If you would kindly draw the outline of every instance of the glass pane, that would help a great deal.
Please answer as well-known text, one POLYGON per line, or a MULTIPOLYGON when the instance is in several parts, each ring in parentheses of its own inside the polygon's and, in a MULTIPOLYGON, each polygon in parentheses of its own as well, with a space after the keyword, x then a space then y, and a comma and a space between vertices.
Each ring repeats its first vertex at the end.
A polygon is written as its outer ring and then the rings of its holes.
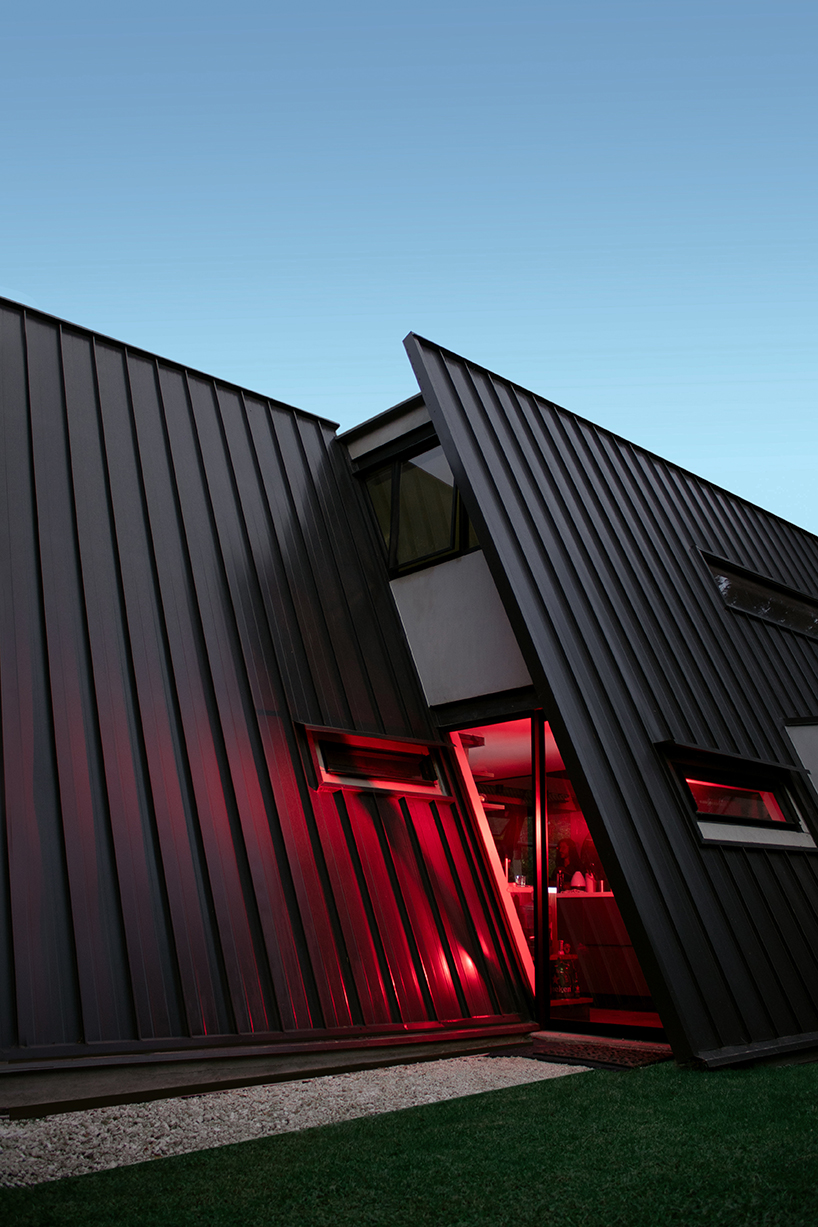
POLYGON ((433 783, 436 779, 433 760, 427 751, 407 752, 370 747, 364 747, 322 740, 318 742, 325 771, 338 776, 397 781, 407 783, 433 783))
MULTIPOLYGON (((661 1023, 605 871, 548 722, 544 730, 547 803, 542 845, 543 912, 548 925, 535 974, 550 999, 550 1024, 553 1029, 586 1027, 645 1028, 660 1038, 661 1023)), ((534 825, 535 813, 531 752, 531 720, 526 718, 461 730, 460 737, 482 804, 493 843, 487 851, 499 867, 530 953, 535 956, 535 892, 538 879, 534 825)))
POLYGON ((402 565, 436 554, 451 551, 454 546, 453 536, 454 484, 453 477, 440 447, 437 447, 400 465, 400 490, 399 535, 397 557, 398 564, 402 565))
POLYGON ((786 818, 772 793, 765 791, 759 791, 692 779, 685 780, 693 796, 698 812, 704 815, 725 818, 731 821, 767 821, 786 822, 786 818))
POLYGON ((807 598, 801 599, 765 585, 761 577, 756 581, 744 575, 732 572, 728 568, 714 564, 708 564, 723 598, 727 604, 739 611, 752 614, 783 627, 814 637, 818 637, 818 606, 807 598))
POLYGON ((461 737, 480 796, 509 892, 533 958, 535 938, 534 917, 534 849, 532 769, 531 758, 531 719, 524 718, 496 724, 467 729, 461 737))
POLYGON ((371 474, 366 480, 366 484, 369 494, 387 549, 389 548, 390 536, 391 506, 392 478, 392 465, 371 474))
POLYGON ((637 1027, 660 1031, 661 1024, 604 868, 549 726, 546 724, 548 893, 551 1026, 581 1027, 587 1023, 625 1028, 637 1027))

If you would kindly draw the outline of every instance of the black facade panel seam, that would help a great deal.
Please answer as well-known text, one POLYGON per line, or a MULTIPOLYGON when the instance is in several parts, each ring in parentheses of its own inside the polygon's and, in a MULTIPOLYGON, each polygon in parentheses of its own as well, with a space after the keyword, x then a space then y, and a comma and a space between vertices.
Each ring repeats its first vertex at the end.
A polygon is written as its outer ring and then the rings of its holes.
POLYGON ((397 1024, 401 1021, 401 1008, 390 972, 389 962, 377 922, 374 905, 359 851, 354 834, 353 825, 343 792, 339 790, 331 795, 331 802, 336 808, 362 905, 367 915, 368 930, 376 951, 377 961, 390 1021, 397 1024))
POLYGON ((110 545, 111 590, 110 603, 115 610, 98 629, 96 639, 105 641, 104 659, 94 671, 96 687, 107 689, 106 713, 100 712, 100 727, 112 744, 107 754, 106 784, 112 818, 115 810, 128 817, 116 827, 124 827, 118 838, 127 845, 128 872, 117 871, 131 893, 128 941, 138 944, 149 1001, 149 1021, 138 1021, 140 1038, 177 1034, 182 1028, 180 969, 172 937, 173 929, 169 895, 161 861, 159 835, 148 774, 147 749, 139 715, 136 661, 128 617, 123 546, 116 533, 115 493, 111 481, 100 365, 104 351, 91 336, 90 345, 96 403, 99 457, 105 492, 105 514, 100 507, 98 518, 106 521, 110 545), (112 660, 121 657, 120 669, 111 668, 112 660), (120 726, 125 712, 126 733, 120 726))
POLYGON ((192 397, 200 445, 211 439, 203 456, 221 556, 237 635, 235 658, 242 681, 245 720, 255 768, 242 786, 249 793, 245 802, 243 828, 258 906, 263 908, 266 950, 276 982, 277 1005, 285 1017, 285 1028, 297 1027, 299 1018, 315 1017, 320 1013, 317 992, 305 955, 307 948, 281 828, 280 806, 266 725, 289 709, 277 663, 281 654, 274 652, 257 573, 254 567, 246 517, 251 494, 245 486, 243 502, 227 443, 222 406, 213 388, 205 399, 192 397), (268 823, 260 824, 250 816, 261 807, 268 813, 268 823), (211 428, 206 425, 206 403, 212 409, 211 428), (261 797, 254 795, 257 779, 261 797))
POLYGON ((3 854, 0 864, 0 1048, 10 1056, 128 1059, 152 1051, 171 1053, 203 1048, 215 1055, 265 1034, 285 1043, 322 1034, 341 1044, 380 1043, 383 1035, 439 1027, 439 1016, 475 1034, 498 1025, 521 1028, 519 1002, 526 1000, 516 967, 491 951, 496 921, 466 829, 413 803, 400 820, 411 873, 398 885, 373 844, 364 882, 354 859, 368 834, 348 823, 343 834, 307 782, 295 720, 432 740, 433 725, 363 510, 360 491, 325 422, 36 313, 30 318, 0 302, 0 427, 5 445, 0 473, 4 512, 0 525, 0 715, 3 721, 3 854), (401 944, 402 920, 387 953, 373 929, 373 900, 396 916, 395 888, 412 896, 404 921, 422 930, 427 968, 448 946, 448 989, 441 979, 433 997, 389 998, 389 983, 418 970, 401 944), (435 903, 433 877, 420 871, 417 848, 426 845, 449 882, 455 862, 466 880, 435 903), (473 952, 479 987, 465 983, 465 965, 446 933, 473 952))
POLYGON ((30 361, 25 311, 17 316, 18 332, 13 341, 8 333, 2 338, 13 352, 0 366, 4 376, 14 363, 19 382, 14 390, 6 385, 4 470, 16 496, 5 501, 9 519, 7 564, 17 583, 4 582, 3 593, 10 606, 0 680, 13 679, 14 694, 4 693, 4 754, 14 753, 4 768, 13 949, 14 997, 17 1011, 16 1026, 18 1043, 57 1042, 74 1038, 81 1032, 81 1009, 63 832, 59 814, 56 759, 45 641, 45 613, 42 589, 31 402, 30 361), (11 767, 30 758, 37 764, 37 779, 25 779, 11 767), (26 942, 28 925, 45 934, 39 953, 26 942))
POLYGON ((786 991, 788 1003, 796 1014, 800 1030, 818 1030, 818 961, 806 942, 801 927, 794 919, 792 907, 784 893, 776 866, 779 857, 771 851, 764 857, 747 857, 747 862, 758 884, 757 888, 761 907, 765 908, 768 918, 765 930, 775 936, 775 946, 770 942, 771 957, 775 962, 786 991))
MULTIPOLYGON (((316 489, 322 508, 327 535, 335 560, 363 675, 367 680, 376 720, 370 729, 360 717, 355 725, 363 731, 398 733, 411 723, 409 708, 410 695, 415 712, 426 707, 416 675, 403 668, 401 678, 397 675, 389 645, 403 629, 388 593, 388 580, 372 575, 374 591, 382 594, 378 606, 373 599, 365 603, 360 586, 352 583, 351 577, 369 569, 357 541, 365 522, 362 505, 356 497, 358 482, 349 480, 349 470, 343 470, 347 480, 346 498, 342 496, 339 480, 338 450, 333 440, 323 435, 322 440, 322 482, 316 482, 316 489), (393 684, 389 687, 377 686, 372 673, 389 676, 393 684)), ((424 722, 420 735, 431 736, 431 726, 424 722)), ((313 454, 312 469, 318 473, 318 457, 313 454)))
MULTIPOLYGON (((559 741, 572 728, 567 765, 584 777, 583 806, 596 794, 608 814, 609 835, 633 894, 634 907, 623 910, 640 957, 651 951, 677 983, 664 986, 676 1001, 686 976, 674 970, 673 946, 695 974, 678 1006, 690 1050, 713 1052, 718 1045, 704 1041, 702 1008, 710 1010, 723 1049, 760 1038, 773 1022, 780 1035, 795 1025, 810 1028, 813 1008, 804 995, 812 970, 794 938, 791 958, 779 933, 794 933, 785 895, 776 896, 774 908, 753 881, 759 875, 775 896, 762 866, 769 864, 766 849, 748 848, 742 855, 757 868, 745 884, 753 899, 756 928, 754 954, 742 947, 742 935, 718 895, 712 875, 724 852, 696 841, 643 743, 651 727, 638 718, 631 691, 642 692, 642 711, 663 699, 656 667, 633 669, 624 644, 610 656, 612 642, 626 634, 632 612, 654 587, 657 573, 649 564, 641 573, 624 564, 620 536, 613 530, 623 505, 604 501, 622 475, 630 484, 628 497, 652 508, 635 531, 652 542, 645 559, 664 556, 667 609, 677 609, 666 633, 695 676, 679 680, 694 687, 704 716, 695 739, 713 747, 793 767, 793 749, 784 744, 778 714, 808 701, 810 689, 785 662, 805 657, 802 645, 789 645, 774 628, 760 628, 754 664, 747 662, 746 637, 727 621, 714 585, 694 552, 709 548, 758 570, 777 550, 784 569, 765 563, 773 574, 796 574, 796 560, 818 559, 813 537, 581 420, 569 429, 572 416, 440 348, 411 335, 406 344, 427 405, 477 529, 533 676, 542 689, 559 741), (576 517, 544 517, 544 493, 555 481, 563 499, 578 501, 576 517), (542 420, 533 435, 514 437, 512 423, 534 416, 542 420), (660 881, 673 926, 665 930, 655 903, 660 881), (756 967, 777 1000, 763 1002, 750 967, 756 967), (598 715, 610 700, 624 736, 598 715), (599 514, 612 525, 601 534, 583 529, 599 514), (619 585, 645 587, 623 604, 619 585), (605 575, 619 565, 613 600, 605 575), (606 456, 607 478, 602 486, 596 456, 606 456), (652 868, 640 868, 635 835, 652 868), (596 668, 586 672, 588 644, 594 648, 596 668), (630 804, 613 800, 623 787, 630 804), (612 562, 600 561, 599 550, 608 550, 612 562), (579 697, 594 695, 593 711, 579 697), (697 627, 692 643, 683 627, 697 627)), ((776 854, 806 873, 801 851, 776 854)), ((670 650, 669 676, 679 669, 670 650)), ((804 672, 818 677, 815 661, 804 672)))
MULTIPOLYGON (((747 623, 743 630, 754 658, 764 660, 767 665, 767 675, 770 680, 766 709, 777 714, 780 724, 782 716, 795 698, 801 711, 814 710, 818 705, 818 692, 815 688, 810 692, 805 685, 808 675, 808 666, 815 663, 807 660, 797 663, 793 660, 798 650, 790 638, 792 632, 775 628, 751 618, 743 619, 738 614, 738 621, 747 623)), ((782 754, 787 752, 787 739, 781 730, 782 754)))
POLYGON ((144 762, 133 703, 133 660, 125 620, 121 557, 111 528, 113 511, 105 455, 96 349, 92 340, 63 329, 63 352, 74 350, 73 375, 66 366, 65 393, 85 611, 100 750, 99 759, 100 785, 114 847, 116 874, 134 1004, 136 1033, 141 1037, 170 1033, 181 1024, 171 1004, 178 991, 176 969, 167 938, 167 911, 162 882, 150 864, 156 847, 137 779, 144 762), (120 664, 116 670, 109 668, 115 659, 120 664))
POLYGON ((607 438, 617 445, 649 459, 665 469, 679 474, 695 483, 703 484, 713 491, 780 525, 784 531, 793 530, 801 537, 808 539, 814 546, 816 559, 818 556, 818 534, 799 527, 778 514, 761 507, 744 497, 722 487, 645 447, 627 439, 606 427, 602 427, 582 415, 567 409, 516 382, 493 372, 480 364, 467 359, 411 331, 404 339, 404 347, 408 355, 415 346, 424 346, 484 374, 523 395, 540 405, 546 406, 556 414, 572 419, 601 437, 607 438))
MULTIPOLYGON (((172 681, 171 700, 180 777, 184 782, 182 797, 197 870, 197 884, 202 898, 212 945, 210 999, 198 988, 193 1025, 210 1030, 206 1015, 217 1018, 219 1027, 226 1032, 247 1029, 251 1018, 262 1016, 263 1010, 249 955, 249 933, 235 893, 236 861, 224 849, 222 832, 227 821, 226 799, 221 795, 218 738, 212 682, 182 503, 178 484, 167 400, 170 391, 159 364, 127 354, 139 465, 143 483, 156 580, 156 600, 162 612, 168 676, 172 681)), ((172 372, 176 380, 184 378, 179 371, 172 372)))
MULTIPOLYGON (((642 681, 646 683, 640 654, 629 636, 608 634, 604 630, 605 616, 622 626, 628 616, 627 602, 623 591, 617 592, 615 602, 611 589, 621 587, 612 559, 601 539, 598 522, 594 524, 590 516, 584 532, 580 529, 577 519, 571 516, 568 510, 570 498, 576 487, 573 481, 574 490, 560 489, 560 523, 556 523, 556 515, 552 512, 555 531, 561 539, 566 541, 565 552, 567 561, 575 573, 574 584, 577 591, 587 591, 589 576, 607 572, 602 590, 603 620, 589 605, 589 614, 605 638, 614 667, 621 669, 618 663, 620 657, 624 666, 642 675, 642 681), (576 526, 573 532, 573 544, 569 543, 572 526, 576 526)), ((661 717, 653 705, 645 705, 639 716, 652 732, 664 731, 663 724, 652 723, 661 717)), ((556 449, 567 469, 567 461, 563 449, 567 443, 564 431, 562 440, 552 437, 556 449)), ((534 447, 538 445, 529 419, 529 434, 526 440, 518 440, 523 456, 526 442, 534 447)), ((550 474, 558 485, 563 486, 558 474, 552 469, 550 474)), ((643 629, 640 625, 630 628, 640 635, 643 629)), ((529 417, 528 406, 519 405, 525 415, 529 417)), ((529 469, 529 476, 533 481, 533 471, 529 469)))
POLYGON ((184 381, 191 437, 200 465, 195 502, 189 502, 186 518, 189 544, 206 560, 193 569, 207 646, 206 650, 214 699, 214 727, 218 733, 218 747, 227 812, 265 1010, 288 1014, 292 981, 284 967, 294 959, 292 927, 280 908, 271 916, 271 901, 282 893, 281 877, 266 842, 261 845, 253 813, 267 807, 271 829, 278 817, 266 769, 257 714, 243 648, 246 642, 238 623, 243 607, 232 600, 235 584, 228 575, 228 561, 223 534, 229 530, 225 522, 225 508, 237 508, 235 487, 227 484, 220 499, 214 498, 215 463, 226 459, 214 388, 199 381, 184 381), (211 529, 204 539, 193 545, 206 522, 211 529), (207 430, 206 403, 212 411, 212 430, 207 430), (205 456, 205 444, 209 435, 212 441, 205 456), (246 771, 248 757, 254 770, 246 771), (203 573, 201 579, 195 577, 196 569, 203 573))
POLYGON ((314 480, 305 455, 303 434, 294 421, 279 414, 276 419, 276 432, 283 459, 291 478, 300 477, 299 489, 291 488, 303 529, 305 548, 314 579, 314 589, 323 610, 330 650, 337 663, 347 704, 347 711, 343 719, 329 722, 353 728, 361 726, 379 728, 373 697, 367 682, 361 651, 346 601, 338 563, 329 545, 314 480))
MULTIPOLYGON (((729 714, 732 724, 727 725, 727 734, 734 752, 740 753, 743 749, 754 756, 764 756, 764 739, 752 705, 744 710, 737 697, 743 683, 748 680, 747 666, 732 639, 723 637, 720 643, 718 631, 722 613, 719 603, 720 599, 712 584, 705 585, 701 568, 692 573, 687 563, 694 551, 700 551, 701 535, 698 539, 668 512, 673 501, 655 466, 643 471, 647 479, 646 489, 654 495, 653 511, 657 525, 664 524, 666 547, 675 557, 676 582, 687 596, 686 603, 691 623, 696 627, 696 639, 713 665, 712 684, 720 686, 720 701, 715 709, 720 716, 729 714), (663 506, 660 494, 662 485, 666 495, 663 506), (669 549, 674 541, 678 544, 675 551, 669 549)), ((712 737, 715 749, 719 742, 712 737)))
MULTIPOLYGON (((113 526, 127 564, 121 572, 135 689, 135 703, 142 717, 146 794, 150 796, 157 837, 157 862, 164 879, 173 933, 185 1028, 194 1034, 204 1026, 219 1027, 219 1016, 211 1007, 218 995, 212 985, 220 982, 217 952, 213 945, 210 918, 212 909, 202 871, 203 855, 190 809, 189 789, 166 623, 161 606, 158 567, 148 506, 148 493, 139 457, 133 373, 128 354, 100 344, 96 348, 98 378, 102 389, 103 356, 118 366, 118 379, 112 365, 105 378, 106 394, 100 400, 108 466, 118 479, 111 482, 113 526), (186 850, 176 833, 183 822, 189 833, 186 850)), ((151 384, 155 387, 155 374, 149 366, 151 384)))
MULTIPOLYGON (((96 342, 107 345, 119 351, 127 351, 136 356, 141 356, 151 361, 161 362, 166 366, 193 375, 239 392, 257 396, 261 399, 267 399, 264 395, 245 388, 222 378, 215 380, 211 375, 168 358, 109 336, 91 328, 52 315, 0 295, 0 310, 7 309, 18 312, 26 318, 37 319, 62 327, 82 336, 93 337, 96 342)), ((295 415, 320 422, 333 431, 338 429, 339 424, 331 420, 280 401, 273 401, 277 405, 295 415)))
MULTIPOLYGON (((288 714, 295 720, 300 712, 320 710, 320 702, 312 672, 309 668, 305 632, 299 621, 296 599, 290 587, 272 510, 266 491, 259 452, 254 443, 250 422, 251 401, 240 393, 227 390, 220 394, 217 389, 218 410, 224 434, 227 460, 234 479, 236 496, 247 539, 248 563, 248 585, 256 584, 260 603, 260 621, 264 626, 268 642, 272 645, 288 714), (236 396, 236 414, 231 413, 226 396, 236 396)), ((259 403, 257 412, 266 416, 266 408, 259 403)), ((278 700, 272 701, 272 710, 276 712, 278 700)), ((267 653, 260 652, 261 662, 267 653)), ((259 710, 266 709, 263 701, 259 710)))
POLYGON ((748 1037, 754 1041, 771 1040, 777 1035, 788 1034, 797 1029, 796 1016, 782 997, 782 986, 776 970, 755 924, 756 894, 743 892, 734 867, 743 849, 727 850, 712 849, 705 862, 714 893, 720 899, 724 911, 737 923, 741 923, 743 940, 737 955, 744 968, 744 975, 756 986, 757 996, 754 1012, 747 1011, 748 1037))
POLYGON ((782 937, 781 926, 776 923, 775 909, 771 905, 772 896, 768 895, 769 879, 769 857, 747 849, 738 849, 736 858, 730 858, 729 870, 738 891, 743 891, 752 914, 752 924, 778 987, 777 994, 770 985, 766 1000, 772 1010, 780 1016, 783 1006, 792 1016, 793 1022, 788 1026, 778 1016, 775 1029, 779 1035, 814 1029, 818 1020, 814 1002, 810 998, 792 951, 782 937))
MULTIPOLYGON (((278 549, 304 638, 309 670, 321 707, 318 723, 345 727, 350 724, 352 717, 337 659, 332 651, 329 633, 302 523, 299 516, 289 471, 276 427, 276 410, 263 408, 263 414, 254 414, 250 420, 252 438, 278 544, 278 549)), ((295 711, 295 717, 309 723, 311 713, 295 711)))
MULTIPOLYGON (((713 605, 716 620, 724 629, 723 640, 731 645, 734 661, 738 661, 731 674, 734 696, 747 695, 760 686, 768 688, 769 682, 752 669, 746 650, 746 644, 742 644, 721 599, 699 559, 697 569, 705 590, 713 605)), ((751 733, 750 752, 759 756, 780 757, 791 757, 791 752, 769 728, 765 728, 765 737, 759 739, 758 733, 751 733)), ((758 694, 756 702, 746 706, 749 712, 764 712, 769 701, 769 691, 758 694)), ((754 723, 759 723, 758 717, 754 723)))
MULTIPOLYGON (((636 487, 626 488, 626 480, 639 481, 633 470, 636 459, 633 448, 628 450, 621 473, 616 473, 610 452, 603 450, 611 484, 617 481, 634 508, 633 517, 628 512, 628 521, 633 523, 645 540, 642 577, 635 568, 634 575, 640 583, 657 584, 662 595, 663 608, 670 619, 668 639, 670 661, 683 653, 688 663, 685 673, 686 684, 695 689, 698 709, 697 720, 700 731, 694 740, 719 742, 718 734, 732 741, 733 735, 725 715, 719 710, 715 713, 705 716, 707 693, 695 665, 696 646, 710 656, 718 650, 711 620, 706 617, 710 607, 696 590, 696 586, 684 570, 682 555, 690 546, 686 535, 674 550, 670 543, 677 538, 677 530, 668 520, 665 536, 658 535, 663 509, 650 503, 650 487, 637 491, 636 487), (642 515, 638 514, 635 501, 638 496, 642 501, 642 515), (671 647, 670 631, 676 637, 671 647), (651 518, 656 526, 651 528, 651 518)), ((606 441, 603 437, 597 443, 604 450, 606 441)), ((720 674, 726 661, 717 666, 720 674)))
MULTIPOLYGON (((326 913, 323 918, 323 925, 328 959, 332 950, 337 951, 336 971, 338 987, 343 984, 342 997, 352 1009, 352 1022, 361 1022, 361 1009, 352 982, 346 949, 342 939, 340 921, 332 904, 326 876, 326 868, 317 838, 307 810, 306 811, 310 836, 310 843, 316 871, 323 886, 323 895, 327 903, 326 913)), ((250 815, 257 806, 250 804, 244 807, 250 822, 250 815)), ((248 783, 252 788, 254 784, 254 773, 248 773, 248 783)), ((299 781, 299 794, 304 799, 304 783, 299 781)), ((232 654, 228 653, 225 660, 232 661, 232 654)), ((317 952, 313 951, 313 964, 317 952)), ((250 723, 255 723, 254 718, 250 723)))
POLYGON ((121 972, 123 957, 122 922, 118 892, 112 879, 112 849, 107 834, 108 816, 99 785, 100 749, 95 706, 89 679, 89 645, 82 587, 66 399, 64 358, 60 330, 39 321, 26 327, 34 377, 30 376, 30 408, 44 615, 45 644, 51 700, 52 730, 60 795, 59 820, 62 824, 67 880, 76 945, 82 1036, 89 1042, 108 1032, 127 1039, 134 1035, 133 1004, 121 972))
MULTIPOLYGON (((569 732, 570 724, 597 722, 571 681, 573 675, 569 666, 563 693, 571 696, 571 711, 567 710, 565 698, 560 702, 555 701, 549 675, 554 676, 554 654, 549 657, 550 670, 532 646, 526 622, 518 612, 518 594, 508 588, 505 568, 508 564, 495 551, 495 543, 483 517, 480 500, 473 496, 464 468, 463 438, 457 444, 451 437, 446 419, 438 416, 435 423, 449 462, 479 533, 501 596, 506 589, 504 603, 526 657, 528 666, 543 696, 547 719, 556 727, 558 745, 574 780, 584 811, 592 816, 592 829, 597 845, 611 868, 619 865, 619 853, 614 854, 610 844, 610 832, 599 816, 597 796, 619 792, 620 785, 615 775, 607 769, 604 782, 588 778, 587 767, 574 749, 573 738, 569 732)), ((682 1004, 689 1006, 695 998, 688 970, 682 976, 690 981, 690 987, 679 999, 667 998, 667 990, 674 994, 678 972, 669 977, 664 971, 658 978, 651 975, 651 967, 657 966, 655 959, 666 961, 670 948, 666 941, 658 951, 648 937, 640 916, 630 905, 630 882, 621 876, 617 882, 609 869, 626 922, 655 995, 668 1001, 662 1016, 665 1027, 673 1035, 678 1050, 685 1050, 687 1042, 684 1032, 675 1023, 675 1011, 682 1004)), ((419 359, 414 365, 429 411, 437 404, 437 387, 419 359)), ((469 454, 479 469, 486 465, 486 452, 478 445, 470 447, 469 454)), ((658 927, 664 927, 664 905, 660 904, 650 917, 655 936, 658 927)), ((529 588, 532 604, 539 605, 542 589, 531 578, 529 588)), ((573 645, 581 657, 589 659, 583 640, 573 645)), ((712 1030, 710 1019, 700 1016, 700 1029, 712 1030)), ((687 958, 678 946, 674 958, 681 958, 687 970, 687 958)), ((632 849, 637 860, 643 859, 638 845, 632 849)), ((446 368, 442 391, 452 377, 446 368)), ((610 731, 616 737, 615 721, 610 721, 610 731)), ((630 864, 631 880, 635 875, 635 863, 630 864)), ((497 500, 504 510, 508 502, 497 500)), ((523 568, 528 572, 528 562, 524 559, 523 568)), ((489 487, 493 483, 486 469, 489 487)), ((542 607, 543 616, 548 617, 547 609, 542 607)), ((654 892, 657 902, 663 896, 654 892)), ((407 345, 412 359, 412 347, 407 345)), ((511 541, 508 548, 516 549, 511 541)))
MULTIPOLYGON (((607 546, 600 541, 595 550, 599 558, 598 568, 608 572, 607 583, 618 585, 622 590, 621 604, 624 612, 629 607, 630 619, 618 616, 621 626, 629 619, 633 633, 644 635, 651 659, 645 663, 645 681, 649 670, 652 691, 658 686, 661 691, 665 685, 664 676, 670 646, 666 637, 662 635, 660 622, 656 614, 657 594, 661 602, 664 597, 658 584, 653 585, 653 600, 646 594, 638 594, 637 603, 641 598, 641 609, 624 592, 623 571, 631 579, 637 572, 637 547, 630 516, 625 514, 618 537, 609 541, 607 546)), ((666 704, 677 708, 677 722, 682 727, 693 728, 701 703, 691 688, 688 694, 676 695, 668 688, 662 697, 666 704)), ((605 487, 596 456, 591 462, 595 471, 590 474, 595 499, 601 512, 606 501, 618 501, 610 483, 605 487)), ((654 704, 654 719, 663 721, 670 732, 667 722, 672 714, 666 708, 662 712, 654 704)), ((586 438, 580 438, 588 456, 592 456, 591 441, 586 438)), ((575 475, 575 488, 579 478, 575 475)))

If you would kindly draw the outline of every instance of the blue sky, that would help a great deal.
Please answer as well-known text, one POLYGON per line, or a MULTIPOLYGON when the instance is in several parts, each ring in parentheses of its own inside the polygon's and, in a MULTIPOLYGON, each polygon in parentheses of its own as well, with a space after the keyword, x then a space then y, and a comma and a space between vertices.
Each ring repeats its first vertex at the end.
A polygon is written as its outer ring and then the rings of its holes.
POLYGON ((329 417, 346 427, 378 412, 416 390, 400 341, 413 329, 818 532, 818 285, 816 281, 818 8, 812 1, 623 0, 373 3, 198 3, 29 3, 8 8, 0 27, 0 293, 329 417))

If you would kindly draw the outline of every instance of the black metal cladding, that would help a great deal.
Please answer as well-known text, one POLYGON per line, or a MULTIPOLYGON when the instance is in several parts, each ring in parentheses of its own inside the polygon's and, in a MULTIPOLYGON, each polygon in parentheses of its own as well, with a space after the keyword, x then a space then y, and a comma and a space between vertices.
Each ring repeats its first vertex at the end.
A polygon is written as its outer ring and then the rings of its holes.
POLYGON ((814 851, 701 845, 656 746, 666 740, 792 767, 797 765, 782 725, 786 719, 818 717, 818 642, 726 608, 700 550, 725 559, 801 592, 818 593, 818 538, 416 336, 405 343, 427 405, 562 747, 582 786, 582 797, 649 982, 678 1054, 701 1054, 714 1063, 745 1051, 784 1048, 790 1036, 818 1038, 818 860, 814 851))
POLYGON ((472 837, 454 798, 439 803, 312 792, 299 750, 299 723, 425 739, 432 730, 355 482, 329 423, 6 302, 0 305, 0 499, 0 699, 2 703, 3 837, 0 841, 0 1035, 6 1054, 37 1056, 223 1044, 227 1040, 381 1031, 467 1018, 508 1021, 525 1005, 472 837))

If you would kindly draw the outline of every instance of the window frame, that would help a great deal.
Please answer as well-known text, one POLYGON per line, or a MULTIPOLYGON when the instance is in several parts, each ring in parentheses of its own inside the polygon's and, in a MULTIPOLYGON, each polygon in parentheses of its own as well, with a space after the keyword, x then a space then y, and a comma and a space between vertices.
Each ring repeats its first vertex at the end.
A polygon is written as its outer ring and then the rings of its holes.
POLYGON ((442 744, 419 739, 391 737, 356 733, 331 727, 303 725, 311 764, 315 791, 363 791, 446 800, 451 797, 441 757, 441 751, 450 748, 442 744), (328 743, 348 746, 355 749, 428 757, 434 779, 421 783, 416 780, 405 780, 352 773, 344 774, 328 769, 321 746, 328 743))
POLYGON ((728 598, 720 586, 717 576, 721 572, 728 580, 732 575, 740 584, 742 580, 769 593, 770 597, 778 597, 807 612, 812 612, 818 620, 818 598, 775 580, 741 565, 703 550, 698 550, 723 607, 732 613, 742 615, 811 640, 818 641, 818 625, 812 630, 794 625, 751 609, 746 609, 728 598))
POLYGON ((799 813, 790 795, 785 781, 776 776, 766 773, 759 775, 753 772, 749 774, 736 768, 724 769, 698 763, 677 763, 673 765, 688 803, 692 808, 697 821, 776 830, 800 830, 799 813), (772 796, 779 808, 784 820, 742 818, 725 815, 715 815, 697 807, 695 796, 686 781, 694 777, 698 783, 732 788, 758 795, 768 794, 772 796))
POLYGON ((453 480, 453 493, 451 538, 453 543, 449 548, 416 557, 405 563, 398 563, 398 550, 400 535, 400 478, 403 465, 426 453, 442 447, 436 435, 425 433, 424 437, 401 449, 390 449, 390 454, 373 461, 356 465, 355 472, 361 483, 364 496, 380 542, 385 554, 390 579, 409 574, 482 549, 479 543, 469 545, 469 535, 472 524, 467 512, 457 483, 453 480), (390 494, 389 541, 386 542, 368 487, 369 480, 379 472, 390 469, 390 494))
POLYGON ((691 824, 704 844, 733 844, 760 845, 815 850, 815 808, 802 772, 796 768, 666 741, 655 744, 672 779, 675 791, 691 824), (699 811, 692 792, 686 782, 686 777, 709 783, 772 795, 784 816, 785 821, 740 818, 699 811))

